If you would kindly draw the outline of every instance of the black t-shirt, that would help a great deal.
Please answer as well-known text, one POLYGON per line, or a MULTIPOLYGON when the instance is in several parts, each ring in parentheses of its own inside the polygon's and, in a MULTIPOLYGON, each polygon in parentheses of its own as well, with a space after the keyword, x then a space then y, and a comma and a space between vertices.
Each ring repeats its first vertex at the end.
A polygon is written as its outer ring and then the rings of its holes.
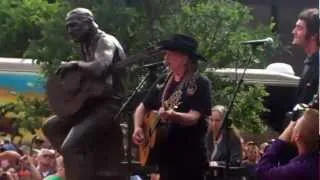
POLYGON ((312 99, 318 90, 319 86, 319 53, 317 52, 311 56, 306 58, 304 62, 304 67, 299 84, 298 89, 296 100, 296 103, 303 103, 308 104, 312 99))
MULTIPOLYGON (((211 114, 211 99, 210 84, 209 80, 200 75, 195 75, 195 84, 183 86, 180 102, 175 111, 180 112, 189 112, 190 110, 194 110, 200 112, 201 116, 197 124, 190 126, 185 126, 175 123, 167 123, 168 133, 165 143, 161 144, 160 152, 161 152, 159 165, 185 169, 203 169, 207 165, 207 161, 205 141, 205 135, 207 131, 207 124, 205 118, 211 114)), ((157 84, 155 88, 151 89, 143 101, 144 106, 149 110, 158 110, 161 106, 161 100, 166 81, 157 84)), ((179 82, 172 82, 168 88, 165 98, 166 99, 170 96, 179 85, 179 82)))

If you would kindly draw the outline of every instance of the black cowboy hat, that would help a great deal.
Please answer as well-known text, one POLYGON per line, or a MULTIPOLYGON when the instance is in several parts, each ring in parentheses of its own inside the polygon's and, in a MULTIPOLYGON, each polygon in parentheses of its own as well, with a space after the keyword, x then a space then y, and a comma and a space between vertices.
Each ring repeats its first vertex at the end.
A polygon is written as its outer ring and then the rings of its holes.
POLYGON ((157 44, 160 49, 165 50, 176 51, 181 53, 186 54, 190 57, 191 60, 201 60, 206 61, 206 59, 202 56, 196 52, 198 47, 198 42, 193 38, 185 35, 179 34, 174 34, 170 39, 161 41, 158 43, 157 44))

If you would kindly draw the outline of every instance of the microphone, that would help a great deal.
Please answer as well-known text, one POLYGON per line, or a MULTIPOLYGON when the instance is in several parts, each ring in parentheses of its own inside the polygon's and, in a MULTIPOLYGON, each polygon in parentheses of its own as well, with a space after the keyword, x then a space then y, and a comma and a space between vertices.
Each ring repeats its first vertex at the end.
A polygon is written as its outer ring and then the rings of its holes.
POLYGON ((155 69, 153 68, 161 67, 165 66, 165 63, 163 61, 159 61, 159 62, 152 63, 143 65, 142 68, 155 69))
POLYGON ((241 44, 246 44, 257 45, 268 44, 272 44, 274 42, 273 38, 270 37, 266 37, 268 38, 254 40, 244 41, 241 42, 241 44))

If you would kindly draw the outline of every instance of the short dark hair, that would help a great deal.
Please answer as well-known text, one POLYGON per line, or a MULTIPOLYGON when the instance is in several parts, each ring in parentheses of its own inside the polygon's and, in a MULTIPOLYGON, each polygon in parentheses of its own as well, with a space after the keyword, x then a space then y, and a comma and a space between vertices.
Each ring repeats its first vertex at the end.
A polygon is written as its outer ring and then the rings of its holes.
MULTIPOLYGON (((311 9, 306 9, 299 13, 301 14, 298 15, 298 19, 305 21, 307 29, 307 36, 312 36, 316 35, 318 38, 319 34, 319 10, 316 8, 309 8, 311 9)), ((318 39, 317 40, 318 42, 318 39)))

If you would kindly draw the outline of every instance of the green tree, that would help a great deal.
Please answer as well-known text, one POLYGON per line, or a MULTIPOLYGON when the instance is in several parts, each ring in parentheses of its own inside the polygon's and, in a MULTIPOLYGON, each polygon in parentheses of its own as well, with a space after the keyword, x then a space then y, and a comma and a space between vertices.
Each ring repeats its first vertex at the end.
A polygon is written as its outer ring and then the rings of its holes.
MULTIPOLYGON (((163 23, 163 32, 180 33, 188 34, 196 38, 199 42, 199 48, 201 52, 210 61, 208 66, 219 67, 224 67, 229 66, 235 62, 242 60, 249 55, 250 49, 247 48, 239 43, 241 41, 269 36, 275 36, 271 30, 273 26, 272 22, 269 26, 256 25, 258 26, 253 27, 249 24, 253 19, 249 8, 240 3, 227 0, 210 1, 190 1, 193 3, 187 3, 183 4, 180 13, 171 14, 164 19, 166 19, 163 23)), ((262 49, 257 48, 257 52, 255 52, 256 58, 262 58, 262 63, 264 59, 261 55, 262 49)))
POLYGON ((64 22, 65 15, 68 11, 70 9, 69 4, 65 3, 62 1, 58 1, 54 4, 56 8, 51 12, 51 16, 45 19, 42 25, 41 32, 41 36, 38 38, 30 40, 29 47, 25 50, 24 57, 30 58, 34 59, 36 64, 41 64, 43 73, 47 76, 55 71, 57 67, 61 64, 62 61, 68 61, 78 59, 77 54, 73 53, 72 44, 69 39, 66 33, 64 22))
MULTIPOLYGON (((253 133, 260 133, 264 132, 267 128, 260 117, 261 113, 268 111, 263 105, 263 101, 264 97, 268 95, 263 85, 248 85, 242 84, 238 92, 229 117, 230 121, 238 128, 246 132, 253 133)), ((218 77, 212 72, 207 72, 206 74, 212 82, 212 90, 213 94, 214 104, 221 104, 227 107, 229 106, 234 94, 236 82, 229 80, 225 80, 218 77)))
POLYGON ((51 114, 50 113, 46 99, 36 98, 29 98, 25 97, 22 95, 18 95, 16 100, 17 101, 4 104, 0 104, 0 116, 10 122, 12 127, 10 131, 7 133, 11 133, 14 135, 18 135, 21 129, 27 130, 28 131, 32 133, 35 133, 34 129, 38 129, 42 127, 43 119, 49 116, 51 114))
POLYGON ((40 39, 41 35, 42 28, 46 20, 52 17, 57 9, 57 4, 51 4, 44 0, 0 0, 0 26, 1 30, 0 37, 0 56, 18 57, 22 57, 25 51, 29 46, 29 41, 36 39, 40 39))

